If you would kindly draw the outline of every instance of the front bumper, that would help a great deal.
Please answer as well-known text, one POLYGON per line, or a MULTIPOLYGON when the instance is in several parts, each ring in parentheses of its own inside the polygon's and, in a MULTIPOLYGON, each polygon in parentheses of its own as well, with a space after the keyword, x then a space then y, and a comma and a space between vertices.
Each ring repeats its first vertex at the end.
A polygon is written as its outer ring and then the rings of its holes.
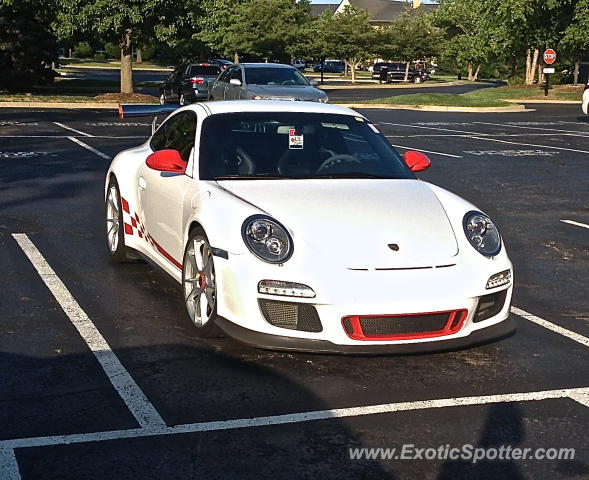
POLYGON ((367 345, 362 344, 346 345, 335 344, 327 340, 290 337, 257 332, 239 326, 221 317, 217 321, 218 326, 228 335, 239 341, 258 348, 277 350, 284 350, 319 353, 353 354, 366 355, 422 353, 460 349, 485 343, 512 335, 515 331, 516 327, 514 319, 510 317, 503 321, 486 328, 474 331, 466 337, 454 338, 424 343, 418 343, 367 345))

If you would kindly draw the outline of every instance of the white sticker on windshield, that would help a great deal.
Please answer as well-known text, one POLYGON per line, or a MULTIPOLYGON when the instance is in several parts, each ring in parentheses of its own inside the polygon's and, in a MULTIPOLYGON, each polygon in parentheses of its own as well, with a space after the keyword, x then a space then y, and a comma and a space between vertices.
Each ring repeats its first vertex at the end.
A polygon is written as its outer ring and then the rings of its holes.
POLYGON ((304 140, 304 136, 301 134, 297 134, 296 130, 294 129, 290 129, 289 132, 289 149, 303 149, 304 140))

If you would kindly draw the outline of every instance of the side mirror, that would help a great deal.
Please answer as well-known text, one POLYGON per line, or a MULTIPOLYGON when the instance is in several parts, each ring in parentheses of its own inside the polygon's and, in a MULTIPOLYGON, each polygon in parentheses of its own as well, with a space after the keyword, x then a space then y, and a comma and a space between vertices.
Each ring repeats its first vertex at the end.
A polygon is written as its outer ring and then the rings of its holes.
POLYGON ((310 80, 309 82, 311 86, 315 87, 319 85, 319 82, 318 81, 313 79, 314 80, 310 80))
POLYGON ((187 162, 183 161, 178 150, 167 149, 155 152, 147 157, 146 162, 147 166, 152 169, 163 172, 170 172, 182 174, 185 172, 187 162))
POLYGON ((229 83, 232 85, 239 86, 243 85, 242 84, 241 80, 234 78, 235 79, 230 79, 229 83))
POLYGON ((404 160, 405 162, 412 172, 416 172, 423 171, 427 169, 431 166, 431 162, 427 156, 420 152, 412 151, 407 151, 404 155, 404 160))

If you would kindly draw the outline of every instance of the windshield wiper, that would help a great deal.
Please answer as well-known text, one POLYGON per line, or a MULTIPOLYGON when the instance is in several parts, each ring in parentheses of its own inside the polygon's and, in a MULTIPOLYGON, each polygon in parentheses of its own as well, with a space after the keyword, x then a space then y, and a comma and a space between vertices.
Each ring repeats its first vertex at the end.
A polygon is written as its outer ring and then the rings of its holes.
POLYGON ((336 173, 310 176, 304 178, 313 179, 328 179, 333 178, 333 179, 337 178, 350 179, 360 178, 379 179, 391 179, 391 177, 387 177, 380 175, 366 173, 360 172, 348 172, 344 173, 336 173))
POLYGON ((240 180, 261 179, 284 180, 301 179, 301 177, 280 176, 273 174, 253 174, 249 175, 235 175, 217 176, 212 179, 216 181, 229 180, 240 180))

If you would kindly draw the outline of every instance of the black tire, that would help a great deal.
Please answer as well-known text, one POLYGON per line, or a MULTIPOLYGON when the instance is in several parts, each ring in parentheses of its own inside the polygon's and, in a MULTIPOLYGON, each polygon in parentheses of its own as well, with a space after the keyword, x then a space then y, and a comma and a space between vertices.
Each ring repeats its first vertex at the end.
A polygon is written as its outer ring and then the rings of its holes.
POLYGON ((116 263, 126 263, 136 260, 129 253, 129 249, 125 246, 124 231, 124 225, 122 211, 122 204, 119 187, 116 178, 112 177, 109 183, 106 196, 105 207, 105 217, 106 221, 105 236, 106 244, 112 261, 116 263), (112 229, 117 230, 114 233, 112 229))
POLYGON ((217 337, 222 336, 221 330, 217 327, 215 323, 217 316, 217 291, 214 268, 214 263, 208 240, 204 231, 200 228, 195 228, 190 233, 184 250, 182 276, 182 284, 184 303, 188 317, 194 327, 196 336, 203 338, 217 337), (199 300, 194 300, 193 291, 198 290, 199 299, 204 295, 207 300, 207 304, 204 323, 198 313, 196 304, 199 300), (202 245, 197 248, 200 253, 203 265, 202 270, 197 272, 198 268, 197 264, 190 261, 189 258, 196 250, 195 243, 202 245), (206 292, 211 286, 214 290, 213 294, 214 298, 213 306, 209 308, 210 304, 209 297, 206 292), (207 267, 208 263, 204 260, 205 255, 210 263, 210 268, 208 271, 212 276, 212 286, 211 283, 211 276, 207 276, 207 267), (202 280, 196 280, 205 274, 204 288, 202 280), (192 295, 193 300, 189 300, 192 295), (205 253, 208 249, 208 255, 205 253), (191 276, 189 279, 187 275, 191 276))

